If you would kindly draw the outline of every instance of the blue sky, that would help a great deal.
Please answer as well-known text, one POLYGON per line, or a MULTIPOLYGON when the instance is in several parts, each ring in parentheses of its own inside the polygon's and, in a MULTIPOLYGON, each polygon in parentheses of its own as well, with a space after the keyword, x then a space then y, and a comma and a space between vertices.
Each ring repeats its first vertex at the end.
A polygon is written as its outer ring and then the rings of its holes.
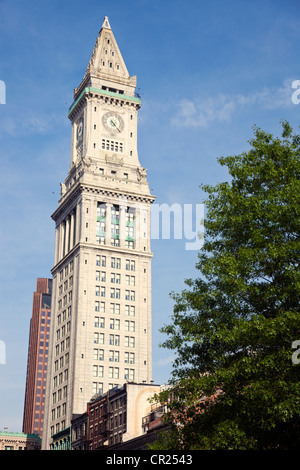
MULTIPOLYGON (((22 427, 29 327, 32 308, 32 297, 37 277, 50 277, 54 251, 54 224, 50 216, 57 206, 61 183, 67 175, 70 159, 71 127, 67 117, 68 108, 73 100, 73 90, 82 79, 104 17, 108 17, 130 75, 137 75, 138 87, 142 100, 138 132, 139 160, 148 171, 148 179, 157 204, 191 204, 193 208, 202 203, 205 196, 198 186, 203 183, 212 185, 229 179, 226 170, 217 163, 217 157, 237 154, 248 150, 254 124, 276 135, 280 134, 280 119, 287 119, 297 131, 299 124, 300 105, 292 103, 292 81, 300 79, 299 54, 300 32, 299 25, 300 1, 256 0, 126 0, 87 0, 83 2, 76 0, 0 0, 0 78, 6 86, 6 104, 0 104, 0 340, 6 345, 6 364, 0 364, 0 430, 21 431, 22 427)), ((158 346, 164 339, 158 329, 170 320, 173 304, 169 296, 170 291, 180 292, 184 287, 184 279, 196 276, 197 250, 186 250, 186 239, 176 240, 157 239, 152 241, 153 258, 153 378, 156 383, 164 383, 169 379, 173 353, 158 346)))

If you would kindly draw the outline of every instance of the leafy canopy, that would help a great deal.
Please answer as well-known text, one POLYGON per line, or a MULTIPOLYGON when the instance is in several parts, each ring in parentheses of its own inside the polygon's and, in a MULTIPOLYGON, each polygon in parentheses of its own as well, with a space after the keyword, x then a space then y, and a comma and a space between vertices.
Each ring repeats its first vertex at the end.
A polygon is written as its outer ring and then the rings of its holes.
MULTIPOLYGON (((199 278, 186 280, 186 289, 178 295, 173 293, 174 309, 171 323, 160 330, 168 336, 162 346, 176 352, 170 387, 176 398, 172 400, 165 420, 169 427, 168 433, 154 444, 157 449, 263 449, 299 447, 300 425, 300 366, 292 362, 292 342, 300 339, 299 314, 300 286, 299 262, 300 162, 300 136, 294 133, 285 120, 282 124, 282 138, 277 138, 254 126, 254 138, 250 141, 250 150, 239 155, 219 158, 219 163, 229 169, 230 181, 211 186, 202 186, 207 194, 204 245, 198 256, 199 278)), ((161 400, 170 399, 168 391, 160 396, 161 400)))

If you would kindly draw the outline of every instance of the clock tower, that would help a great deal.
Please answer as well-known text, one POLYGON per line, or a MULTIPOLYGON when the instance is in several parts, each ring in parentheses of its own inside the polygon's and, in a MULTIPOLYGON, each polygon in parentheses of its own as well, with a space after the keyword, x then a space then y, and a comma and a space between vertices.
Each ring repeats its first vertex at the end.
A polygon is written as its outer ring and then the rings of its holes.
POLYGON ((75 415, 83 413, 92 397, 127 382, 152 383, 151 280, 150 207, 155 198, 150 192, 147 180, 147 172, 139 162, 137 143, 137 119, 142 100, 136 95, 136 77, 129 75, 107 17, 105 18, 84 76, 78 88, 74 89, 74 100, 68 115, 72 125, 71 160, 68 174, 61 186, 61 195, 58 206, 52 216, 55 223, 55 251, 53 268, 52 309, 43 439, 43 448, 48 449, 51 444, 51 436, 67 429, 75 415))

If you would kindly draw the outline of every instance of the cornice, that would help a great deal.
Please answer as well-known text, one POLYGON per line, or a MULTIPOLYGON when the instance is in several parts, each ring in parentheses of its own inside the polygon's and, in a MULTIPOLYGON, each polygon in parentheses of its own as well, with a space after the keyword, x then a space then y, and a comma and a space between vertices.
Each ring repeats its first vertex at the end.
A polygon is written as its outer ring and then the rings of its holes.
POLYGON ((136 193, 129 191, 119 189, 103 188, 82 182, 78 181, 66 194, 61 197, 59 206, 51 216, 54 221, 58 220, 63 213, 70 211, 70 207, 73 201, 79 197, 77 196, 87 193, 97 194, 107 198, 125 198, 130 202, 152 204, 156 198, 156 196, 136 193))
POLYGON ((77 106, 80 101, 84 96, 88 94, 92 94, 111 97, 112 98, 117 99, 123 102, 131 102, 139 106, 140 108, 141 104, 141 99, 135 96, 131 96, 110 91, 96 88, 94 87, 85 87, 83 91, 81 92, 79 96, 72 104, 69 109, 68 117, 70 118, 71 115, 74 110, 77 106))
MULTIPOLYGON (((72 249, 56 264, 55 264, 51 270, 51 274, 54 276, 57 271, 61 270, 61 268, 78 254, 82 252, 81 248, 82 249, 88 249, 98 254, 100 246, 103 251, 107 251, 112 253, 116 253, 116 247, 107 245, 98 245, 86 242, 81 241, 76 243, 72 249)), ((120 254, 127 254, 130 256, 136 256, 147 259, 152 259, 154 255, 151 251, 146 252, 142 252, 138 250, 125 248, 123 247, 118 247, 117 252, 120 254)))

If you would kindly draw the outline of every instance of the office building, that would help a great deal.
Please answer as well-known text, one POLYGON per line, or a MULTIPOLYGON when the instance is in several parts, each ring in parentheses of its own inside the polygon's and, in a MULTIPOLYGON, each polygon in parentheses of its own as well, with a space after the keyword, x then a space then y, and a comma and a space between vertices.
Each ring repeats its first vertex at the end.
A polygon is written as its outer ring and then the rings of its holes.
POLYGON ((74 91, 74 101, 69 110, 69 117, 72 127, 70 168, 67 177, 61 185, 61 198, 52 217, 55 223, 55 248, 53 274, 51 341, 49 356, 46 409, 46 430, 43 436, 43 450, 51 447, 51 436, 68 429, 74 416, 84 413, 92 396, 103 393, 127 382, 152 383, 151 280, 150 209, 155 197, 150 193, 146 171, 140 164, 137 145, 137 122, 141 101, 136 92, 136 77, 129 74, 107 17, 105 18, 84 76, 79 86, 74 91))
POLYGON ((36 434, 42 437, 44 412, 44 406, 46 382, 48 358, 49 340, 51 317, 51 305, 52 279, 42 278, 38 278, 36 290, 33 294, 33 300, 32 315, 30 323, 30 328, 28 352, 26 384, 23 423, 23 433, 30 434, 36 434))

